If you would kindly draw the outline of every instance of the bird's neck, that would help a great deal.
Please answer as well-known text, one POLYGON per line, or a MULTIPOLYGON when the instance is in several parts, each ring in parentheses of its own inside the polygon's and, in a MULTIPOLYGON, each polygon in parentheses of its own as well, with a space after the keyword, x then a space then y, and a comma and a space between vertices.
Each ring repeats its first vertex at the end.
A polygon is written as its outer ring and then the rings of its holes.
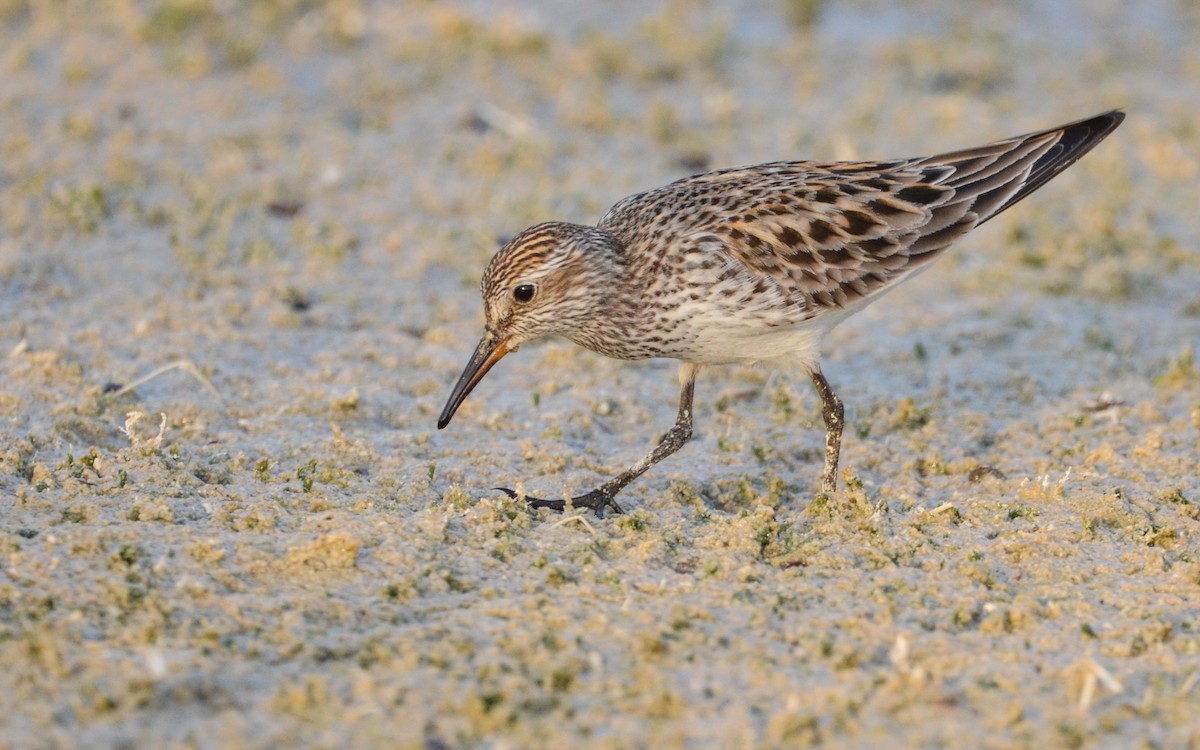
POLYGON ((645 299, 642 293, 640 275, 632 272, 624 247, 618 238, 606 230, 593 227, 579 227, 587 236, 587 251, 579 268, 577 281, 589 297, 589 314, 574 323, 573 329, 565 334, 567 338, 580 345, 608 356, 625 359, 634 359, 646 356, 637 350, 637 332, 642 326, 645 299))

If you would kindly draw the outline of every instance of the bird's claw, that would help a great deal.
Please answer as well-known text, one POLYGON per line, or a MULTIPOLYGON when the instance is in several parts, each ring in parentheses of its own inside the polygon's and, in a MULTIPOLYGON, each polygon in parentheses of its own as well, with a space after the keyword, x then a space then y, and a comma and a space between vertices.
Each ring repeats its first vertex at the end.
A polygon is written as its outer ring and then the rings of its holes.
MULTIPOLYGON (((623 510, 612 497, 598 489, 572 498, 569 503, 571 507, 588 509, 593 511, 598 516, 603 516, 607 510, 611 510, 616 514, 624 514, 623 510)), ((524 499, 533 509, 544 508, 560 512, 566 511, 568 503, 565 499, 553 500, 543 499, 525 495, 524 499)), ((520 494, 510 488, 499 487, 495 490, 505 493, 511 499, 520 499, 520 494)))

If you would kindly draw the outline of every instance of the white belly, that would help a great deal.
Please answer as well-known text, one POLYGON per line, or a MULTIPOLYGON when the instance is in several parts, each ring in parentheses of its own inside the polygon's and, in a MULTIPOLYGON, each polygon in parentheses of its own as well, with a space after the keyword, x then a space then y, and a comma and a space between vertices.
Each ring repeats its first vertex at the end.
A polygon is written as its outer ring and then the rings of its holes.
POLYGON ((696 328, 694 338, 689 342, 688 351, 681 353, 680 359, 702 364, 748 363, 771 360, 789 360, 807 368, 815 367, 819 359, 821 342, 826 328, 810 321, 772 327, 740 324, 736 321, 726 320, 709 322, 696 328))

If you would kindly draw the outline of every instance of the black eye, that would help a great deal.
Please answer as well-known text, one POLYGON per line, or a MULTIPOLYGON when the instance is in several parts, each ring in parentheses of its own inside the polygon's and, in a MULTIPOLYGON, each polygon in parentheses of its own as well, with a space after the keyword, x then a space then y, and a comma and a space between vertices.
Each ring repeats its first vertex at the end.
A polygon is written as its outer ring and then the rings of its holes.
POLYGON ((518 302, 525 303, 531 301, 536 292, 536 287, 532 284, 518 284, 513 290, 512 294, 514 299, 518 302))

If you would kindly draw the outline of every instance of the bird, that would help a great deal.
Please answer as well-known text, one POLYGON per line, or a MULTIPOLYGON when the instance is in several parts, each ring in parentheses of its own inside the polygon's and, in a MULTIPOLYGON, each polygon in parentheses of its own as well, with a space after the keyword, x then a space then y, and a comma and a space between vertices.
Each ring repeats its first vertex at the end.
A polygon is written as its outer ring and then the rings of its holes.
POLYGON ((648 454, 598 488, 572 498, 547 500, 496 487, 512 498, 523 497, 531 507, 562 511, 569 507, 622 513, 615 496, 651 467, 678 451, 692 436, 694 390, 699 369, 706 365, 761 362, 799 369, 809 376, 819 396, 826 433, 822 493, 836 492, 845 406, 821 371, 821 340, 838 323, 930 265, 959 239, 1035 191, 1091 150, 1123 122, 1124 111, 1116 109, 1060 126, 932 156, 875 161, 783 161, 704 172, 620 200, 593 226, 562 222, 539 223, 515 235, 489 260, 480 284, 485 320, 484 332, 441 412, 437 426, 443 430, 472 390, 498 361, 525 343, 555 335, 617 360, 679 359, 680 398, 675 422, 648 454))

